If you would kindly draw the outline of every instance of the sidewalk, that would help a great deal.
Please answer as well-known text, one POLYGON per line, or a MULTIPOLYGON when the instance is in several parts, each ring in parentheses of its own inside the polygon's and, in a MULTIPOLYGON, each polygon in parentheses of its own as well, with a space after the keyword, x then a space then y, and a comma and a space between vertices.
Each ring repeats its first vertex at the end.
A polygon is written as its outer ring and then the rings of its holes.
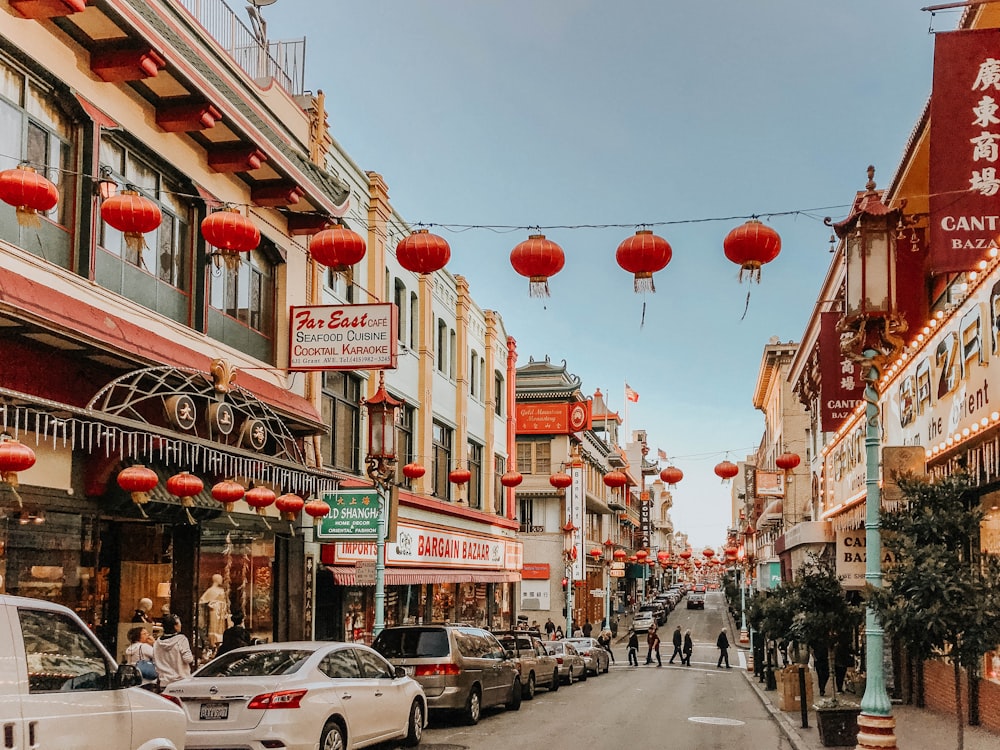
MULTIPOLYGON (((957 746, 957 727, 955 717, 950 714, 942 714, 908 705, 892 705, 892 714, 896 722, 895 732, 897 749, 906 750, 922 750, 926 748, 946 750, 957 746)), ((742 672, 748 683, 796 750, 820 750, 823 746, 816 725, 816 713, 810 708, 808 715, 809 728, 802 728, 801 711, 781 711, 778 706, 779 695, 777 690, 766 691, 752 671, 746 671, 748 648, 744 645, 739 645, 736 654, 743 668, 742 672)), ((982 728, 966 726, 964 730, 964 750, 996 750, 1000 745, 1000 736, 982 728)), ((815 689, 815 672, 809 672, 815 689)), ((814 690, 814 696, 818 697, 818 690, 814 690)))

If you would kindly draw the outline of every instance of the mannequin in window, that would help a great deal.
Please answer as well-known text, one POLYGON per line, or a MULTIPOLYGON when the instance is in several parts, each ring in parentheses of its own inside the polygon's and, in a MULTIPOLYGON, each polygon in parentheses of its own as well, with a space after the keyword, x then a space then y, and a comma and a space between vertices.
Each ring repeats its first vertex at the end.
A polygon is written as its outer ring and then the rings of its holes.
POLYGON ((223 578, 221 574, 213 574, 212 583, 201 596, 199 604, 207 608, 207 638, 210 645, 214 648, 220 644, 224 633, 229 624, 229 614, 228 595, 226 590, 223 586, 223 578))

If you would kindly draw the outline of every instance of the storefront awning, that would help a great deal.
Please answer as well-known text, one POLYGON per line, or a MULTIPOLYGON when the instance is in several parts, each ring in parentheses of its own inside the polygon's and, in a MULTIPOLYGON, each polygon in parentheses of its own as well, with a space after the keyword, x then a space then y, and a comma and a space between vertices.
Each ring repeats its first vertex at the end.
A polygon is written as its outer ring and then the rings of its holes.
MULTIPOLYGON (((471 570, 467 571, 431 568, 420 568, 398 569, 388 568, 385 573, 385 585, 402 585, 436 583, 488 583, 519 582, 522 578, 517 571, 485 571, 471 570)), ((336 585, 357 585, 355 581, 355 568, 348 566, 330 566, 336 585)))

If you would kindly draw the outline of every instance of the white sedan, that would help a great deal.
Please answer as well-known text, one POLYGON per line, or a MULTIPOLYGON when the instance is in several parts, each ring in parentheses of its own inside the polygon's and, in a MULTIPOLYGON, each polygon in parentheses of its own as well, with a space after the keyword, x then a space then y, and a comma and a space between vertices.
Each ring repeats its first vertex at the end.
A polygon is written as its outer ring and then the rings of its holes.
POLYGON ((187 714, 186 749, 236 747, 260 750, 279 747, 288 750, 348 750, 400 738, 408 747, 419 744, 427 718, 426 700, 422 686, 369 647, 353 643, 303 641, 265 644, 233 650, 209 662, 188 678, 170 684, 162 694, 181 705, 187 714))

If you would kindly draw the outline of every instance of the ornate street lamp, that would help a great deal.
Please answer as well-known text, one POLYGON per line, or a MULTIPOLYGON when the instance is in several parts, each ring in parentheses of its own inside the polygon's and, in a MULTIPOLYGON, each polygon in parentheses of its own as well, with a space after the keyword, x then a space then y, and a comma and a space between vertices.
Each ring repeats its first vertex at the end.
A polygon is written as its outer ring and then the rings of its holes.
POLYGON ((610 631, 611 625, 611 565, 614 560, 615 544, 609 536, 604 543, 604 553, 605 583, 605 625, 610 631))
POLYGON ((563 549, 566 584, 566 637, 572 637, 573 613, 573 593, 574 589, 573 568, 577 553, 575 533, 578 529, 570 519, 562 528, 563 536, 563 549))
MULTIPOLYGON (((904 220, 901 208, 886 207, 875 188, 874 167, 869 166, 865 193, 859 193, 851 214, 841 222, 826 222, 845 243, 846 285, 844 316, 838 324, 843 354, 861 363, 865 371, 866 463, 866 582, 879 589, 882 585, 880 517, 878 384, 885 361, 894 360, 904 346, 902 336, 908 325, 897 309, 896 254, 896 235, 904 220)), ((886 687, 883 663, 883 630, 873 607, 869 605, 865 616, 867 680, 859 718, 858 748, 892 748, 896 747, 895 724, 886 687)))
POLYGON ((749 637, 746 618, 746 600, 745 596, 746 584, 746 556, 744 547, 741 543, 737 549, 736 555, 738 562, 737 570, 740 577, 741 620, 739 639, 739 643, 744 644, 749 643, 749 637))
POLYGON ((372 636, 377 636, 385 626, 385 547, 388 519, 387 514, 396 467, 396 410, 402 403, 389 395, 384 386, 384 374, 380 372, 378 391, 365 402, 368 418, 368 453, 366 457, 366 472, 373 482, 379 495, 380 504, 377 528, 375 604, 375 619, 372 636))

